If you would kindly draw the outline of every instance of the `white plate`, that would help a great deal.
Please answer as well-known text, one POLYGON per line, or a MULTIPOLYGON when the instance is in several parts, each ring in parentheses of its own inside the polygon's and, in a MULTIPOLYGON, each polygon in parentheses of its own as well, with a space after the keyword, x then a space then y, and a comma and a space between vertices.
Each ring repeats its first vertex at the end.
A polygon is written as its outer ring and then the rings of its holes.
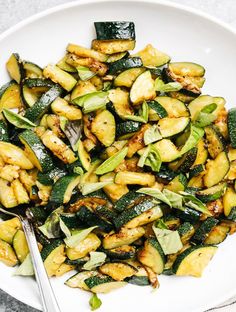
MULTIPOLYGON (((93 22, 101 20, 131 20, 135 22, 137 39, 137 50, 148 43, 152 43, 160 49, 171 55, 173 60, 180 61, 192 61, 202 64, 206 69, 206 81, 204 92, 225 97, 228 103, 228 107, 235 105, 236 36, 234 31, 222 23, 199 12, 171 3, 164 2, 140 1, 81 1, 63 5, 35 16, 19 24, 0 36, 0 66, 1 70, 0 83, 6 82, 8 78, 5 72, 5 63, 11 52, 18 52, 23 59, 30 60, 43 66, 50 62, 55 62, 62 56, 68 42, 89 46, 94 34, 93 22)), ((161 288, 154 292, 148 287, 129 286, 101 297, 103 302, 100 312, 140 311, 183 312, 199 312, 218 304, 236 294, 236 285, 234 277, 236 276, 236 237, 231 237, 222 244, 213 260, 207 268, 203 277, 199 279, 192 278, 160 277, 161 288)), ((0 287, 14 297, 31 306, 40 309, 40 302, 36 284, 32 278, 12 277, 13 270, 1 264, 0 269, 0 287)), ((59 279, 52 278, 53 286, 63 311, 89 311, 88 303, 89 294, 76 289, 71 289, 62 284, 66 279, 65 276, 59 279)))

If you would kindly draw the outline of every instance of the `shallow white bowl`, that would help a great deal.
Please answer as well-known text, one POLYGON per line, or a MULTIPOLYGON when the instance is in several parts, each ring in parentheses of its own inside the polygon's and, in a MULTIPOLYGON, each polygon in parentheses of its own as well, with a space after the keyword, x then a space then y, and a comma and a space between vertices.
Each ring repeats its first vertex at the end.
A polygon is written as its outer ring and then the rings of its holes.
MULTIPOLYGON (((68 42, 89 46, 94 34, 93 22, 103 20, 131 20, 135 22, 137 39, 137 50, 146 44, 150 43, 172 56, 172 60, 179 61, 192 61, 202 64, 206 69, 206 83, 204 87, 204 92, 212 95, 226 97, 228 108, 233 106, 236 99, 235 93, 236 45, 236 36, 235 32, 222 23, 202 13, 165 1, 92 1, 88 0, 65 4, 32 17, 12 28, 0 36, 0 66, 1 70, 0 84, 7 81, 8 77, 5 71, 5 64, 11 52, 18 52, 23 59, 30 60, 43 66, 50 62, 55 62, 62 56, 68 42)), ((204 276, 199 279, 192 278, 164 277, 160 277, 161 288, 154 292, 148 287, 128 286, 107 295, 100 296, 103 302, 100 312, 140 311, 181 312, 201 312, 223 301, 236 294, 236 285, 235 281, 236 271, 236 237, 230 237, 220 247, 216 255, 206 270, 204 276)), ((15 270, 0 264, 0 287, 14 297, 33 307, 40 309, 41 307, 36 284, 33 279, 11 276, 15 270)), ((64 275, 61 279, 52 278, 52 283, 63 311, 89 311, 88 301, 90 295, 77 289, 71 289, 62 284, 67 279, 64 275)))

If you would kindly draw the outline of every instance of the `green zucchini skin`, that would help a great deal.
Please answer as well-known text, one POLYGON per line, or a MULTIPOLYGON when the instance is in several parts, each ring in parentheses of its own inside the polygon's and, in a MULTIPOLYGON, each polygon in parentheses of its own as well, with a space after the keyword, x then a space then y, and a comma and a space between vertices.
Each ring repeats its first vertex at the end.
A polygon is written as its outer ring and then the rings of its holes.
POLYGON ((191 178, 198 175, 205 170, 205 168, 203 164, 200 164, 196 165, 192 168, 189 170, 189 178, 191 178))
POLYGON ((39 100, 31 107, 27 109, 24 117, 25 117, 34 122, 40 118, 49 108, 52 102, 58 97, 62 94, 62 89, 60 86, 56 85, 51 88, 39 98, 39 100))
POLYGON ((115 226, 118 230, 119 229, 124 225, 134 218, 138 216, 144 212, 150 209, 155 207, 157 205, 156 201, 152 198, 147 196, 143 196, 143 198, 139 198, 141 199, 131 207, 127 209, 126 209, 120 214, 117 217, 114 221, 115 226))
POLYGON ((84 224, 88 226, 97 226, 102 230, 106 231, 110 231, 113 229, 113 225, 102 219, 95 213, 88 208, 84 206, 82 206, 76 214, 78 219, 79 219, 80 223, 84 224))
POLYGON ((44 222, 46 219, 48 215, 48 214, 44 208, 35 206, 36 207, 32 207, 28 208, 28 211, 34 222, 44 222))
POLYGON ((10 86, 16 83, 14 82, 16 81, 12 80, 6 83, 0 87, 0 100, 1 98, 4 93, 8 88, 10 86))
POLYGON ((119 137, 126 134, 135 132, 139 131, 141 127, 141 123, 140 122, 132 121, 123 121, 125 122, 118 123, 116 126, 116 136, 119 137))
POLYGON ((233 148, 236 148, 236 108, 231 108, 228 112, 228 129, 230 141, 233 148))
POLYGON ((140 199, 140 198, 144 196, 143 194, 135 192, 136 191, 129 191, 129 192, 122 196, 114 205, 114 209, 119 212, 125 211, 124 210, 129 208, 133 205, 134 205, 136 201, 140 199))
POLYGON ((231 220, 235 222, 236 220, 236 206, 232 208, 229 215, 228 215, 227 219, 231 220))
POLYGON ((109 249, 104 250, 104 251, 107 255, 109 257, 113 259, 125 260, 133 258, 135 256, 136 250, 134 246, 125 246, 126 247, 124 250, 124 245, 123 247, 120 247, 112 249, 109 250, 109 249), (128 247, 128 251, 127 249, 128 247))
POLYGON ((79 221, 76 215, 77 214, 69 213, 63 213, 61 214, 60 215, 60 219, 64 222, 67 227, 71 229, 76 228, 78 227, 79 223, 79 221))
POLYGON ((206 137, 208 144, 208 151, 210 155, 213 159, 221 152, 225 150, 226 146, 226 143, 224 138, 216 126, 212 125, 205 127, 205 131, 206 137))
POLYGON ((54 166, 53 161, 51 157, 42 143, 36 134, 31 130, 26 130, 20 134, 19 137, 22 142, 28 146, 37 159, 42 169, 42 172, 46 172, 53 169, 54 166))
POLYGON ((112 282, 114 281, 111 277, 103 275, 96 275, 98 276, 93 276, 84 280, 85 283, 88 287, 90 289, 96 286, 106 283, 112 282))
POLYGON ((194 224, 195 223, 196 223, 200 220, 201 214, 199 211, 193 209, 188 207, 184 207, 184 211, 180 210, 176 210, 175 213, 178 217, 184 221, 187 221, 194 224))
POLYGON ((168 114, 166 110, 162 105, 157 102, 159 101, 152 100, 154 101, 149 101, 148 104, 148 106, 156 112, 160 118, 163 118, 168 116, 168 114))
POLYGON ((226 184, 225 183, 221 183, 218 185, 214 186, 207 189, 196 192, 196 196, 203 202, 205 203, 219 199, 223 194, 226 188, 226 184))
POLYGON ((166 184, 167 184, 172 180, 179 174, 171 170, 167 167, 161 166, 161 168, 159 172, 155 172, 156 178, 157 176, 158 182, 160 182, 166 184))
POLYGON ((41 256, 43 261, 45 261, 48 256, 49 256, 52 251, 61 245, 64 244, 63 240, 59 239, 58 239, 51 241, 51 243, 44 246, 44 247, 41 252, 41 256))
POLYGON ((111 22, 95 22, 94 24, 96 32, 97 39, 100 40, 112 40, 116 39, 129 40, 135 40, 135 26, 133 22, 123 21, 113 21, 111 22))
POLYGON ((131 284, 139 286, 146 286, 150 285, 150 282, 147 276, 135 276, 135 275, 131 277, 125 279, 125 281, 131 284))
POLYGON ((64 176, 57 180, 55 184, 53 186, 50 197, 50 203, 51 201, 54 205, 58 205, 63 204, 65 194, 71 182, 79 176, 75 174, 71 174, 73 175, 68 175, 64 176))
POLYGON ((179 226, 177 230, 178 230, 180 237, 183 243, 183 244, 189 241, 194 234, 195 231, 193 225, 189 222, 185 222, 183 223, 179 226))
POLYGON ((187 173, 192 166, 196 158, 197 154, 197 147, 193 147, 193 148, 183 155, 182 157, 175 166, 174 171, 181 173, 187 173))
POLYGON ((68 173, 65 170, 57 167, 56 167, 51 170, 51 171, 44 173, 39 172, 37 178, 40 183, 44 185, 53 185, 56 178, 57 179, 58 179, 66 175, 68 173))
POLYGON ((0 141, 10 142, 9 141, 9 137, 7 124, 4 120, 0 120, 0 141))
POLYGON ((23 84, 27 86, 28 88, 41 87, 45 87, 50 88, 54 86, 56 86, 54 85, 56 84, 49 79, 37 78, 28 78, 24 80, 23 84))
POLYGON ((131 57, 129 58, 121 59, 112 63, 109 64, 109 74, 114 75, 112 74, 116 74, 116 73, 127 69, 132 68, 142 67, 143 65, 142 61, 140 57, 131 57))
POLYGON ((203 244, 207 236, 210 232, 219 222, 220 221, 212 217, 208 218, 199 226, 199 227, 196 231, 192 239, 193 242, 197 244, 203 244))
POLYGON ((117 216, 116 212, 104 206, 98 206, 96 209, 96 213, 102 218, 109 221, 109 222, 113 223, 113 222, 116 218, 117 216))

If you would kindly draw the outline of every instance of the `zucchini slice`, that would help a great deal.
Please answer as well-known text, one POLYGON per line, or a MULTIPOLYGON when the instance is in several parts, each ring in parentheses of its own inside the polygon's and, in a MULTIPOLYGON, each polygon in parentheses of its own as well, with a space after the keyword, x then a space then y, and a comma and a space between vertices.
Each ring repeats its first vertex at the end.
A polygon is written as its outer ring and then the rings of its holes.
POLYGON ((94 24, 96 32, 97 39, 100 40, 104 40, 121 39, 126 40, 124 39, 131 40, 135 40, 135 26, 133 22, 123 21, 112 21, 110 22, 95 22, 94 24))
POLYGON ((140 130, 142 124, 140 122, 134 121, 123 121, 125 122, 118 123, 116 126, 116 133, 117 137, 120 137, 127 134, 133 134, 138 131, 140 130))
POLYGON ((134 228, 141 225, 148 223, 155 220, 159 218, 163 215, 162 211, 158 205, 156 200, 155 199, 151 197, 143 196, 142 198, 141 196, 133 206, 126 209, 120 214, 117 217, 114 221, 114 223, 117 229, 122 228, 120 227, 124 226, 127 228, 134 228), (154 210, 153 212, 153 208, 157 208, 154 210), (153 219, 153 214, 154 216, 154 220, 153 219), (150 212, 152 213, 147 213, 150 212))
POLYGON ((119 74, 116 77, 114 81, 114 86, 119 87, 124 87, 131 88, 134 82, 138 77, 138 76, 142 74, 146 69, 142 67, 139 67, 135 68, 131 68, 123 71, 119 74))
POLYGON ((195 230, 192 224, 188 222, 185 222, 183 223, 179 226, 177 230, 178 230, 181 240, 183 244, 183 245, 187 244, 194 234, 195 232, 195 230))
POLYGON ((109 90, 109 98, 111 102, 109 103, 108 104, 112 113, 114 113, 119 117, 122 119, 126 115, 132 115, 133 113, 133 109, 130 107, 129 102, 129 93, 119 88, 115 88, 117 89, 113 89, 109 90))
POLYGON ((236 148, 236 110, 235 108, 231 108, 228 112, 228 127, 229 137, 231 142, 231 146, 234 148, 236 148))
POLYGON ((189 125, 190 119, 187 117, 170 118, 166 117, 159 120, 158 124, 158 128, 163 138, 171 137, 180 133, 184 131, 187 127, 189 125))
POLYGON ((21 223, 19 219, 19 218, 16 217, 9 220, 1 222, 0 225, 0 240, 3 240, 10 244, 12 244, 13 238, 16 233, 19 229, 22 229, 21 223))
POLYGON ((83 167, 86 171, 88 171, 91 163, 91 159, 90 156, 85 149, 85 148, 82 141, 80 140, 79 139, 78 146, 78 153, 79 159, 83 167))
POLYGON ((189 178, 195 177, 199 175, 199 174, 203 174, 205 169, 205 166, 201 164, 197 164, 199 165, 192 166, 192 167, 189 171, 189 178))
POLYGON ((48 130, 41 135, 41 139, 44 145, 57 157, 67 164, 70 164, 76 161, 77 159, 74 154, 74 153, 70 148, 69 146, 65 144, 62 140, 57 137, 52 131, 48 130))
POLYGON ((35 92, 36 91, 29 88, 24 84, 22 87, 22 98, 26 106, 31 107, 36 103, 39 98, 39 94, 35 92))
POLYGON ((145 71, 145 72, 138 76, 134 83, 133 84, 130 91, 130 98, 133 105, 138 105, 140 104, 144 101, 153 100, 156 96, 156 94, 154 86, 154 81, 152 78, 150 71, 145 71))
POLYGON ((65 246, 63 242, 64 241, 57 239, 59 240, 55 240, 49 244, 44 246, 43 250, 41 252, 42 260, 43 258, 45 268, 47 273, 49 277, 54 276, 61 265, 65 260, 66 259, 65 254, 65 246))
POLYGON ((18 84, 20 83, 24 76, 24 70, 23 65, 18 54, 16 53, 12 53, 10 57, 6 64, 7 71, 9 72, 11 78, 15 80, 18 84))
POLYGON ((144 67, 145 66, 153 66, 158 67, 163 65, 169 62, 170 61, 170 57, 166 54, 160 51, 155 48, 150 44, 148 44, 144 49, 138 52, 134 55, 132 56, 138 56, 142 59, 144 67))
POLYGON ((170 97, 164 96, 159 96, 155 98, 155 101, 159 103, 166 111, 168 115, 168 117, 173 118, 184 117, 188 117, 189 115, 189 111, 187 107, 184 103, 179 100, 170 97))
POLYGON ((68 203, 72 195, 72 193, 75 187, 79 184, 80 180, 80 176, 76 175, 67 175, 58 179, 56 182, 53 186, 50 198, 50 201, 58 205, 68 203))
POLYGON ((24 61, 23 63, 24 71, 25 69, 25 74, 26 78, 42 78, 43 76, 43 71, 41 67, 33 63, 28 61, 24 61))
POLYGON ((194 147, 191 149, 180 158, 181 159, 169 164, 169 168, 172 170, 177 172, 188 173, 190 168, 191 168, 196 158, 197 154, 197 149, 198 148, 194 147))
POLYGON ((219 199, 223 194, 226 188, 226 182, 225 184, 224 182, 217 185, 211 187, 207 189, 196 192, 196 196, 203 202, 205 203, 219 199))
POLYGON ((173 192, 179 193, 177 192, 182 191, 184 191, 187 185, 187 179, 185 175, 181 173, 175 177, 174 178, 174 179, 169 182, 170 183, 163 188, 165 188, 173 192))
POLYGON ((14 83, 11 83, 4 91, 4 92, 1 97, 0 102, 0 111, 5 108, 7 109, 18 108, 16 109, 22 108, 23 105, 20 94, 20 87, 18 84, 14 83))
POLYGON ((35 88, 35 91, 37 91, 37 90, 42 92, 46 92, 47 90, 55 85, 56 84, 49 79, 41 78, 28 78, 24 80, 24 85, 31 89, 35 88))
POLYGON ((18 203, 18 205, 29 203, 30 199, 28 194, 26 190, 22 184, 19 179, 14 179, 11 184, 11 188, 13 189, 13 192, 18 203))
POLYGON ((50 64, 46 66, 43 71, 43 75, 47 78, 49 78, 54 82, 59 84, 68 92, 72 90, 75 85, 76 85, 77 81, 74 77, 57 66, 55 65, 50 64))
POLYGON ((126 278, 133 276, 137 271, 134 267, 126 263, 120 262, 113 262, 111 263, 106 263, 99 267, 99 270, 102 274, 110 276, 113 280, 118 281, 122 281, 126 278))
POLYGON ((51 88, 39 98, 37 102, 31 107, 27 109, 24 117, 28 118, 30 120, 35 122, 37 120, 42 117, 42 116, 49 108, 51 104, 55 99, 61 95, 62 89, 57 85, 56 85, 51 88))
POLYGON ((124 282, 118 282, 114 281, 111 277, 105 275, 99 274, 100 275, 93 276, 84 280, 84 282, 90 290, 91 291, 94 293, 107 293, 118 288, 125 286, 128 283, 124 282))
POLYGON ((212 125, 213 126, 208 126, 204 128, 205 132, 208 145, 207 143, 208 152, 213 159, 215 159, 217 155, 221 152, 225 150, 226 145, 224 137, 222 136, 220 132, 216 127, 212 125))
POLYGON ((149 114, 149 120, 154 121, 156 121, 160 119, 168 116, 168 114, 164 107, 155 100, 153 101, 149 101, 148 103, 149 109, 150 107, 149 114), (155 116, 156 115, 158 116, 155 116))
POLYGON ((60 178, 66 175, 67 173, 67 171, 60 168, 54 167, 53 169, 48 172, 44 173, 39 172, 37 176, 37 179, 41 184, 46 185, 52 185, 60 178))
POLYGON ((97 60, 101 62, 106 62, 106 61, 108 57, 103 53, 90 49, 88 49, 84 47, 78 45, 70 44, 67 47, 67 51, 71 53, 73 53, 78 56, 84 58, 92 58, 97 60))
POLYGON ((176 214, 181 220, 193 223, 193 224, 198 222, 200 220, 201 214, 200 212, 194 209, 188 207, 184 207, 184 210, 176 210, 176 214))
POLYGON ((114 116, 107 110, 103 110, 102 112, 98 113, 92 122, 91 129, 92 133, 95 134, 99 141, 105 146, 109 146, 113 143, 115 139, 116 125, 114 116))
POLYGON ((176 146, 168 139, 163 139, 154 144, 154 146, 158 151, 160 155, 162 162, 169 162, 173 161, 178 158, 179 158, 180 154, 176 146))
POLYGON ((222 243, 226 238, 230 230, 230 227, 222 223, 220 224, 215 226, 208 235, 204 242, 204 245, 216 245, 222 243))
POLYGON ((18 205, 17 199, 14 193, 13 187, 11 187, 11 186, 7 180, 0 178, 0 203, 6 208, 12 208, 18 205))
POLYGON ((146 124, 142 126, 140 130, 131 137, 128 142, 128 150, 127 157, 130 158, 137 152, 140 150, 145 147, 144 138, 145 131, 150 128, 150 125, 146 124))
POLYGON ((217 250, 217 246, 193 246, 195 247, 190 247, 178 256, 174 263, 173 267, 173 271, 176 275, 181 276, 188 276, 188 275, 196 277, 201 277, 203 272, 205 268, 208 264, 215 254, 217 250))
POLYGON ((66 251, 67 257, 71 260, 75 260, 83 258, 88 255, 91 251, 95 251, 101 244, 101 242, 97 235, 93 233, 89 233, 86 238, 79 243, 76 247, 77 248, 71 248, 67 247, 66 251))
POLYGON ((13 239, 13 247, 17 256, 17 257, 21 263, 25 260, 26 256, 29 254, 29 250, 25 235, 23 231, 22 230, 18 230, 14 236, 13 239))
POLYGON ((79 288, 85 290, 89 290, 88 286, 83 282, 90 277, 97 275, 97 272, 95 271, 84 271, 77 273, 68 279, 64 284, 72 288, 79 288))
POLYGON ((52 160, 50 156, 42 143, 35 133, 31 130, 26 130, 22 133, 21 133, 19 137, 21 141, 24 145, 25 146, 25 150, 31 162, 42 172, 44 172, 52 170, 54 165, 52 160))
POLYGON ((203 178, 205 186, 209 188, 210 187, 215 185, 221 182, 221 181, 226 175, 230 168, 230 163, 226 152, 222 151, 224 152, 219 153, 215 159, 213 160, 209 160, 207 164, 206 165, 206 172, 203 178))
POLYGON ((92 48, 98 53, 103 53, 109 55, 116 54, 114 53, 119 53, 127 51, 132 50, 135 48, 135 40, 93 40, 92 43, 92 48))
POLYGON ((133 242, 137 240, 145 234, 145 230, 141 227, 139 227, 131 229, 123 228, 120 232, 116 233, 111 233, 106 235, 103 240, 103 248, 106 249, 112 249, 126 245, 132 244, 133 242))
POLYGON ((133 246, 126 245, 112 249, 106 249, 105 252, 108 256, 109 257, 113 259, 126 260, 132 258, 134 258, 136 251, 135 247, 133 246))
POLYGON ((113 225, 111 223, 104 219, 100 217, 99 216, 96 212, 97 211, 93 212, 92 210, 85 206, 82 206, 78 211, 76 214, 78 219, 82 224, 86 224, 88 226, 98 226, 101 230, 106 231, 110 231, 113 229, 113 225))
POLYGON ((206 239, 211 231, 219 222, 220 221, 212 217, 211 217, 209 218, 208 218, 202 223, 201 224, 197 229, 192 239, 193 242, 197 244, 203 244, 206 239))
POLYGON ((109 74, 113 75, 117 73, 118 72, 126 70, 132 68, 138 68, 143 66, 143 64, 141 58, 137 57, 129 57, 131 58, 127 58, 121 59, 109 64, 109 74))
POLYGON ((140 193, 138 193, 134 191, 129 191, 127 194, 123 195, 120 199, 116 201, 114 205, 114 209, 119 212, 122 212, 123 210, 131 208, 135 203, 140 200, 140 197, 144 197, 144 195, 140 193))
POLYGON ((151 268, 156 274, 160 274, 163 272, 166 260, 164 253, 160 245, 157 240, 153 238, 149 238, 149 239, 145 241, 144 246, 138 254, 138 259, 142 264, 151 268))
POLYGON ((10 244, 0 239, 0 261, 4 263, 6 265, 12 267, 17 265, 18 264, 18 260, 14 251, 10 244))
POLYGON ((231 213, 234 209, 236 206, 236 193, 234 189, 230 187, 227 187, 226 191, 223 197, 223 201, 224 213, 226 217, 229 217, 231 213))
POLYGON ((205 164, 206 160, 207 162, 208 155, 208 151, 205 146, 205 143, 203 139, 202 139, 198 142, 197 147, 197 155, 195 161, 193 165, 193 167, 198 165, 205 164))
POLYGON ((125 171, 121 171, 117 173, 115 177, 115 183, 123 185, 135 184, 145 186, 153 186, 155 182, 155 176, 151 174, 147 173, 135 172, 125 171))
POLYGON ((225 104, 225 100, 222 98, 218 97, 214 97, 207 95, 203 95, 198 97, 189 103, 188 108, 190 112, 191 118, 192 120, 196 120, 197 117, 200 112, 204 107, 209 105, 213 103, 217 104, 217 108, 213 113, 217 115, 219 111, 223 108, 225 104))

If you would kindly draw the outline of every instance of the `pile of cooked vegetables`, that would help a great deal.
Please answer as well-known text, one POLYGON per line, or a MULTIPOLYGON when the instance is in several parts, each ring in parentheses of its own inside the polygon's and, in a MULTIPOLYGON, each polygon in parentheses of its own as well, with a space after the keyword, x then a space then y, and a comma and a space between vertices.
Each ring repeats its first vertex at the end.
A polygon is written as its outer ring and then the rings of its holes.
MULTIPOLYGON (((72 270, 77 271, 64 282, 70 287, 84 289, 95 294, 89 302, 93 310, 102 304, 96 294, 105 293, 130 283, 141 286, 151 285, 155 288, 159 286, 158 275, 189 275, 199 277, 217 250, 217 245, 236 230, 236 107, 226 111, 224 98, 201 94, 205 70, 200 64, 186 62, 171 62, 170 57, 150 44, 136 54, 131 52, 135 47, 135 28, 133 22, 95 22, 97 38, 93 40, 91 49, 69 43, 64 57, 55 64, 49 64, 43 69, 33 63, 20 59, 18 54, 13 53, 5 65, 12 80, 0 88, 1 119, 0 124, 0 202, 4 208, 27 209, 34 225, 43 260, 49 276, 60 276, 72 270)), ((27 243, 20 223, 17 217, 0 223, 0 260, 10 267, 19 264, 15 273, 19 275, 34 275, 27 243)))

